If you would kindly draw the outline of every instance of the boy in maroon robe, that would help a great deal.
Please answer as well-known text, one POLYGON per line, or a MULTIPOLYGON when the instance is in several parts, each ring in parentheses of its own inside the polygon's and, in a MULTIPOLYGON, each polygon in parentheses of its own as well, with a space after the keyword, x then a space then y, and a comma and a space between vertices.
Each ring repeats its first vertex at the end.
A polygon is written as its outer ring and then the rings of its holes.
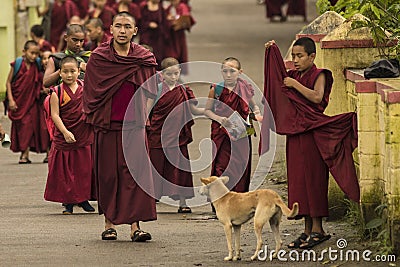
POLYGON ((88 38, 90 41, 89 42, 85 44, 85 50, 92 51, 96 49, 101 43, 109 41, 111 38, 111 36, 107 35, 104 30, 104 26, 100 18, 93 18, 88 21, 85 26, 86 30, 86 34, 88 38))
POLYGON ((295 69, 284 74, 283 60, 274 41, 266 42, 266 83, 265 94, 275 119, 277 133, 286 135, 286 151, 289 205, 299 202, 299 218, 305 217, 305 231, 295 240, 289 244, 289 248, 304 248, 308 249, 329 239, 330 235, 324 232, 321 219, 328 216, 328 179, 330 170, 341 188, 355 201, 359 201, 359 189, 352 156, 352 152, 356 146, 357 142, 354 113, 345 113, 330 117, 323 114, 328 103, 333 81, 332 74, 329 70, 316 68, 314 62, 316 50, 314 41, 308 37, 299 39, 293 44, 292 53, 295 69))
MULTIPOLYGON (((191 28, 195 22, 192 17, 188 5, 184 3, 179 0, 173 0, 170 5, 166 10, 167 14, 167 18, 170 22, 171 26, 170 31, 170 41, 171 45, 168 46, 166 54, 170 57, 174 57, 178 60, 180 64, 188 62, 188 51, 186 37, 186 30, 190 31, 191 28), (177 28, 177 21, 181 16, 185 16, 191 19, 190 25, 183 28, 177 28)), ((184 75, 188 74, 187 66, 186 64, 182 66, 182 74, 184 75)))
POLYGON ((60 38, 65 30, 70 19, 74 16, 80 16, 79 11, 75 3, 70 0, 55 0, 54 3, 48 3, 44 11, 39 13, 40 17, 47 13, 50 15, 50 36, 49 41, 51 45, 57 48, 60 42, 60 38))
POLYGON ((208 97, 204 114, 213 120, 211 126, 211 138, 215 145, 215 149, 213 148, 213 157, 214 159, 212 164, 211 175, 216 176, 227 176, 230 178, 227 185, 230 190, 237 192, 246 192, 249 190, 251 169, 251 141, 249 136, 236 140, 232 140, 224 127, 230 127, 231 124, 228 118, 234 111, 238 112, 241 117, 246 120, 251 110, 258 115, 260 111, 253 98, 254 94, 254 89, 249 83, 239 77, 242 72, 241 65, 238 59, 230 57, 223 61, 221 70, 224 81, 222 84, 212 85, 208 97), (219 93, 217 87, 222 87, 219 93))
POLYGON ((85 37, 84 26, 77 24, 69 25, 65 34, 64 39, 66 43, 66 47, 65 51, 53 54, 52 54, 50 58, 44 74, 43 81, 44 86, 49 87, 60 83, 60 78, 59 74, 60 70, 60 60, 67 55, 71 55, 75 56, 80 63, 80 74, 77 79, 84 80, 84 77, 86 69, 86 63, 90 56, 91 51, 84 51, 82 48, 84 43, 85 37))
POLYGON ((56 128, 54 134, 48 160, 48 174, 44 197, 48 201, 63 203, 65 207, 63 214, 72 214, 74 204, 78 205, 88 212, 95 212, 94 208, 90 205, 88 201, 95 194, 92 194, 92 155, 91 148, 93 141, 93 132, 91 126, 85 122, 84 114, 82 111, 82 97, 83 85, 82 81, 77 80, 79 73, 78 61, 72 56, 66 56, 61 61, 61 68, 60 75, 62 79, 62 83, 54 88, 50 100, 51 112, 51 116, 56 128), (61 102, 58 96, 58 86, 62 87, 61 102))
POLYGON ((191 114, 200 115, 204 114, 204 109, 196 108, 197 102, 193 93, 190 88, 178 83, 181 70, 178 61, 174 58, 166 58, 161 62, 163 82, 159 84, 160 96, 153 108, 151 112, 150 125, 147 132, 150 155, 151 160, 156 172, 153 174, 156 198, 159 199, 163 196, 168 196, 175 200, 179 200, 179 206, 178 213, 191 213, 191 209, 187 205, 185 200, 194 196, 192 176, 187 145, 193 141, 192 136, 191 127, 194 123, 191 114))
POLYGON ((102 234, 102 240, 115 240, 118 235, 113 225, 122 224, 131 224, 131 241, 138 242, 151 240, 151 235, 139 228, 139 221, 145 221, 156 220, 156 213, 155 200, 150 194, 154 195, 154 189, 149 159, 145 144, 145 128, 147 113, 146 101, 148 96, 155 98, 157 93, 156 86, 150 87, 140 87, 145 81, 156 73, 155 68, 156 64, 154 56, 150 51, 132 42, 132 38, 137 32, 134 19, 129 13, 123 12, 115 15, 111 29, 113 39, 100 45, 92 54, 87 66, 83 99, 84 103, 83 108, 87 116, 87 121, 93 125, 95 133, 94 148, 94 164, 99 212, 105 216, 105 230, 102 234), (123 136, 129 136, 122 147, 123 136), (129 106, 132 97, 134 102, 129 106), (128 106, 135 110, 128 110, 128 106), (126 126, 123 132, 124 122, 126 126), (125 117, 126 111, 129 116, 125 117))
POLYGON ((94 9, 90 11, 89 12, 89 19, 96 18, 100 18, 103 23, 104 27, 104 31, 108 34, 110 34, 110 27, 112 23, 112 19, 116 13, 115 13, 114 9, 106 5, 106 0, 95 0, 93 1, 94 5, 94 9))
POLYGON ((139 31, 139 44, 145 44, 151 47, 156 58, 159 67, 161 66, 161 62, 166 56, 166 50, 169 45, 169 31, 168 22, 166 17, 166 13, 159 0, 148 0, 140 6, 141 17, 139 31))
POLYGON ((29 151, 33 151, 38 153, 42 153, 46 152, 49 142, 48 138, 44 137, 41 130, 40 121, 45 118, 40 105, 40 91, 42 87, 42 74, 36 61, 39 56, 39 45, 34 40, 29 40, 24 45, 22 62, 14 78, 14 70, 16 61, 12 62, 10 71, 8 75, 6 84, 7 92, 7 97, 9 101, 9 111, 8 115, 12 122, 11 127, 11 145, 10 149, 14 152, 21 152, 19 164, 28 164, 32 162, 29 159, 29 151))
POLYGON ((116 13, 122 12, 125 11, 129 13, 134 17, 137 24, 139 24, 141 19, 140 6, 130 0, 120 0, 119 2, 114 4, 112 7, 116 13))

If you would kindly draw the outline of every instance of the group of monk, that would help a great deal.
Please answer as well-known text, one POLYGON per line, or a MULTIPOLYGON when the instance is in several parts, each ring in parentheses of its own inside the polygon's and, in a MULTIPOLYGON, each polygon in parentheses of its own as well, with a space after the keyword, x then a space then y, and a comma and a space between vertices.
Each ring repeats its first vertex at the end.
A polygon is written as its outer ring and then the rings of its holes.
POLYGON ((159 67, 162 60, 167 57, 175 57, 180 63, 184 63, 188 61, 188 55, 186 37, 186 33, 195 23, 190 11, 191 10, 187 0, 123 0, 119 1, 113 0, 55 0, 53 3, 48 2, 42 11, 39 7, 37 10, 39 17, 44 17, 42 25, 44 29, 43 36, 56 51, 63 51, 65 48, 64 36, 66 27, 71 24, 81 24, 86 26, 90 32, 88 35, 86 49, 94 50, 100 43, 106 41, 111 38, 110 31, 113 16, 119 12, 125 11, 130 13, 133 16, 138 27, 138 43, 146 46, 154 53, 159 67), (91 38, 90 34, 96 35, 95 31, 102 32, 100 36, 91 38))
MULTIPOLYGON (((221 65, 222 82, 211 85, 205 108, 198 108, 195 96, 189 87, 178 84, 182 69, 178 58, 168 57, 162 60, 159 74, 156 56, 150 50, 131 41, 138 32, 135 17, 124 10, 113 17, 110 28, 111 39, 101 43, 90 54, 82 51, 85 35, 83 26, 71 23, 64 36, 66 51, 52 54, 45 65, 44 74, 36 60, 40 53, 40 46, 34 39, 26 42, 21 63, 13 61, 7 81, 7 93, 9 101, 9 115, 12 122, 12 151, 21 152, 20 164, 30 163, 27 150, 43 151, 49 149, 38 140, 44 128, 41 122, 40 91, 44 89, 42 84, 54 84, 50 92, 51 117, 56 127, 48 158, 49 170, 45 193, 45 200, 60 202, 65 206, 64 214, 72 214, 75 204, 90 212, 95 211, 88 201, 97 200, 99 213, 104 215, 105 227, 101 235, 102 240, 117 240, 115 225, 129 224, 131 228, 130 238, 136 243, 153 239, 151 234, 141 229, 138 222, 156 220, 156 200, 165 195, 180 201, 178 212, 190 214, 191 210, 186 204, 186 198, 193 197, 193 185, 187 146, 192 140, 190 128, 193 124, 192 114, 203 114, 212 120, 211 137, 214 143, 211 175, 233 177, 229 189, 239 192, 249 191, 251 164, 251 144, 249 135, 233 139, 226 130, 232 126, 229 118, 234 110, 244 119, 252 112, 260 116, 260 109, 253 100, 254 90, 249 83, 239 77, 242 72, 240 61, 233 57, 226 58, 221 65), (170 115, 181 103, 180 112, 170 115), (19 63, 19 70, 13 73, 19 63), (179 164, 171 164, 176 160, 179 164)), ((322 218, 328 216, 327 195, 329 170, 348 196, 355 201, 359 201, 359 189, 351 154, 357 143, 355 113, 342 114, 334 117, 322 115, 328 103, 333 79, 330 71, 316 68, 314 64, 316 49, 313 40, 302 37, 293 44, 292 55, 296 70, 285 73, 283 61, 274 42, 266 43, 265 95, 277 125, 276 132, 287 135, 287 160, 290 203, 298 202, 300 207, 298 218, 305 218, 305 231, 288 246, 294 248, 310 248, 330 238, 322 228, 322 218), (337 138, 328 146, 325 141, 333 135, 337 138), (339 151, 333 149, 339 146, 344 148, 339 151)), ((267 122, 263 120, 261 154, 268 150, 265 134, 271 129, 265 129, 267 122)))

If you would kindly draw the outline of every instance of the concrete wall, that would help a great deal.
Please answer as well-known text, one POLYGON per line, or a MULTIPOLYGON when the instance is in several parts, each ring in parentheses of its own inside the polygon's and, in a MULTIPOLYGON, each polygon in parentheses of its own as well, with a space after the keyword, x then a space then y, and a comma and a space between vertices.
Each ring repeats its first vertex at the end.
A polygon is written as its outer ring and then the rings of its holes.
POLYGON ((6 88, 5 85, 7 76, 9 72, 10 68, 9 63, 14 60, 15 56, 15 22, 14 24, 15 1, 8 1, 2 1, 2 7, 0 10, 0 42, 2 46, 0 50, 0 92, 5 92, 6 88))
POLYGON ((399 226, 400 220, 400 79, 379 79, 365 80, 361 74, 353 70, 346 70, 347 87, 351 87, 356 91, 358 98, 358 106, 357 110, 358 116, 359 146, 359 160, 361 195, 361 201, 365 220, 368 221, 376 216, 373 211, 376 206, 382 203, 386 203, 388 207, 389 230, 391 234, 391 238, 396 251, 400 251, 400 230, 399 226))

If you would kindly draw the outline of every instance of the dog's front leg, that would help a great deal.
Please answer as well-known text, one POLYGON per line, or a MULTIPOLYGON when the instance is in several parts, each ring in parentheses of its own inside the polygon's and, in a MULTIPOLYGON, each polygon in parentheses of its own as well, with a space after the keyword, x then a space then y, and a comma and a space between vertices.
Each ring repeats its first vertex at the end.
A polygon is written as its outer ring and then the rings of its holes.
POLYGON ((232 240, 232 225, 229 223, 225 223, 224 225, 224 229, 226 237, 228 249, 229 255, 223 259, 226 261, 228 261, 233 259, 233 255, 232 240))
POLYGON ((239 260, 241 260, 240 242, 240 239, 241 225, 236 225, 234 226, 233 226, 235 238, 235 256, 233 258, 234 261, 239 260))

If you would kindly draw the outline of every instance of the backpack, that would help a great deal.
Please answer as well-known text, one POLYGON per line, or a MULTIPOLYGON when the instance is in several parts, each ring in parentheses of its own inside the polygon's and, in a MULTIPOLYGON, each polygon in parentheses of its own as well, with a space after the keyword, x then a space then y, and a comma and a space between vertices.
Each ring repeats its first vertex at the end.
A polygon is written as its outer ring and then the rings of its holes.
POLYGON ((63 99, 63 90, 61 85, 58 85, 56 91, 53 87, 50 91, 49 95, 47 95, 43 103, 44 107, 44 113, 46 126, 48 130, 50 138, 51 141, 54 138, 55 126, 51 116, 51 111, 50 100, 52 92, 56 92, 57 95, 59 99, 59 105, 61 106, 63 99))
MULTIPOLYGON (((21 67, 23 60, 23 58, 21 57, 17 57, 15 61, 13 72, 13 74, 11 82, 15 82, 17 75, 21 67)), ((35 62, 37 66, 39 71, 43 70, 42 69, 41 59, 38 56, 35 61, 35 62)))

